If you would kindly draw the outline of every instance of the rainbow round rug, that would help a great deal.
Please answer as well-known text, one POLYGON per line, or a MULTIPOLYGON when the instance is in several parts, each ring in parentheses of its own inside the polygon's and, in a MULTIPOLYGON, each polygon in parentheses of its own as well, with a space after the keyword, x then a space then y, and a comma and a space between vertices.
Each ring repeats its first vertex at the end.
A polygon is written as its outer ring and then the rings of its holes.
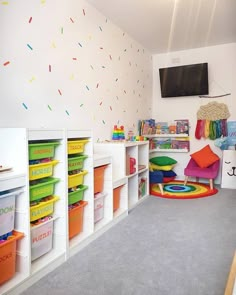
POLYGON ((206 184, 194 182, 188 182, 186 186, 184 185, 183 181, 174 181, 170 182, 163 185, 163 188, 164 194, 162 195, 159 188, 158 184, 152 184, 150 187, 150 195, 156 196, 164 198, 181 199, 189 199, 207 197, 213 195, 214 195, 219 191, 215 188, 214 187, 211 191, 209 184, 206 184))

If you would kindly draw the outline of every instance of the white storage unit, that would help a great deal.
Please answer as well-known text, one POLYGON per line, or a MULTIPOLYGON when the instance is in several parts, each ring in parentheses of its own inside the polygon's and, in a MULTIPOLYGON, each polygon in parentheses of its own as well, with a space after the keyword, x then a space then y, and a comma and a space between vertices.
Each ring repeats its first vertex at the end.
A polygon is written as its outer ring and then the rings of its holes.
POLYGON ((222 176, 221 187, 223 188, 236 189, 236 151, 234 150, 224 150, 223 153, 222 172, 222 176))
MULTIPOLYGON (((0 294, 3 294, 22 282, 30 276, 30 260, 29 221, 28 199, 27 188, 27 170, 26 166, 27 160, 27 152, 26 133, 24 129, 12 128, 9 129, 5 128, 0 130, 0 165, 10 167, 12 167, 12 170, 0 173, 0 192, 9 192, 5 194, 12 195, 15 204, 14 223, 14 230, 23 233, 24 237, 18 240, 16 244, 16 264, 15 273, 11 279, 0 285, 0 294)), ((8 230, 7 225, 3 226, 8 230)), ((12 227, 12 223, 8 226, 12 227)), ((1 250, 0 255, 1 257, 1 250)))
MULTIPOLYGON (((93 191, 93 148, 92 135, 91 131, 87 130, 71 130, 66 130, 66 142, 68 143, 71 141, 81 141, 85 140, 87 141, 83 148, 82 154, 88 156, 84 162, 83 171, 87 171, 83 179, 83 184, 88 186, 84 193, 83 200, 89 203, 84 207, 83 218, 83 230, 79 234, 74 236, 72 239, 68 240, 68 229, 69 225, 68 214, 68 180, 66 183, 66 190, 67 200, 66 204, 67 218, 68 223, 67 226, 67 238, 66 238, 68 245, 67 257, 69 257, 76 253, 81 247, 81 243, 93 234, 94 230, 94 214, 93 191)), ((68 157, 68 146, 66 149, 66 157, 68 157)), ((69 179, 66 167, 66 179, 69 179)))
MULTIPOLYGON (((96 143, 94 146, 95 153, 101 154, 104 153, 110 154, 112 157, 112 161, 113 169, 112 173, 113 177, 113 183, 117 185, 112 187, 114 188, 118 186, 120 181, 126 177, 127 177, 128 203, 128 208, 130 209, 137 205, 139 202, 149 195, 149 169, 148 165, 149 161, 149 141, 141 141, 139 142, 118 142, 96 143), (138 189, 138 181, 139 177, 144 177, 147 181, 147 188, 146 193, 140 200, 138 189), (130 157, 134 165, 132 172, 129 168, 130 163, 130 157)), ((125 187, 122 194, 122 196, 125 191, 125 187)))
MULTIPOLYGON (((119 143, 99 145, 99 153, 93 154, 93 143, 91 131, 86 130, 42 129, 10 128, 1 128, 0 133, 0 165, 14 168, 8 172, 0 173, 0 195, 8 194, 14 191, 14 198, 8 199, 11 205, 15 204, 14 225, 14 230, 21 233, 17 238, 16 257, 16 267, 14 276, 0 286, 0 294, 18 294, 42 277, 46 275, 116 223, 128 215, 128 209, 139 203, 138 182, 141 176, 147 179, 147 190, 144 197, 148 195, 148 142, 119 143), (29 144, 45 143, 49 141, 58 142, 52 159, 57 162, 52 171, 52 179, 48 181, 53 183, 53 194, 57 200, 53 205, 53 218, 44 223, 31 227, 30 220, 30 201, 34 201, 35 195, 32 191, 33 187, 37 188, 39 195, 43 189, 30 181, 29 153, 29 144), (68 187, 68 144, 70 140, 87 140, 83 153, 87 156, 82 169, 88 171, 84 176, 85 189, 83 199, 87 204, 84 208, 83 225, 83 231, 69 240, 68 187), (104 176, 104 187, 103 210, 99 216, 95 216, 94 193, 94 168, 107 164, 104 176), (133 174, 126 176, 126 162, 127 154, 136 160, 136 170, 133 174), (114 211, 113 204, 113 190, 118 187, 122 188, 120 192, 119 207, 114 211)), ((5 226, 3 231, 12 229, 12 221, 5 226)), ((40 171, 43 179, 47 171, 40 171)), ((4 252, 0 249, 0 255, 4 252)))

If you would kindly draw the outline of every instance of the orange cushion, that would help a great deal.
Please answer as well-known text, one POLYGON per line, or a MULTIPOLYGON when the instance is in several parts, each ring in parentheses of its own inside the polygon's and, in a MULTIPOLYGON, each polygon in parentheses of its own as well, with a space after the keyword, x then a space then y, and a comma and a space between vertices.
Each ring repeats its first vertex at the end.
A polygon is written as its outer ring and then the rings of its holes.
POLYGON ((204 168, 205 168, 211 165, 216 162, 219 158, 211 149, 209 145, 209 144, 200 150, 190 155, 198 165, 199 167, 204 168))

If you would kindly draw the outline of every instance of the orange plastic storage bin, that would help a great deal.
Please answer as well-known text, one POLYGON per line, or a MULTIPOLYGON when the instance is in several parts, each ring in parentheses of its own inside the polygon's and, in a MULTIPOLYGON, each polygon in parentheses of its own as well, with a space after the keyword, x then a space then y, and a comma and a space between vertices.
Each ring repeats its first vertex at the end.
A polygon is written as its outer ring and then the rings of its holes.
POLYGON ((13 235, 5 242, 0 244, 0 285, 12 278, 14 276, 16 269, 16 244, 19 239, 23 238, 24 234, 16 231, 13 231, 13 235))
POLYGON ((123 186, 123 185, 118 187, 114 189, 113 190, 113 212, 114 212, 119 209, 120 205, 120 193, 123 186))
POLYGON ((103 191, 104 185, 104 179, 105 169, 106 169, 108 165, 104 165, 102 166, 101 166, 94 168, 94 194, 98 193, 103 191))
POLYGON ((84 211, 84 207, 89 203, 86 201, 80 201, 79 205, 76 207, 70 210, 69 211, 69 239, 70 239, 77 235, 81 232, 83 231, 83 223, 84 211))

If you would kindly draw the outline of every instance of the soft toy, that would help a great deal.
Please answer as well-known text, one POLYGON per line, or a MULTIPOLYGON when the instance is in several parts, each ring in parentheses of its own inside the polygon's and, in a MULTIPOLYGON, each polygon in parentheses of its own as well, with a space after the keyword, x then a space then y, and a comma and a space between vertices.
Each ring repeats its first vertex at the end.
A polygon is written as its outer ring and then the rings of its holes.
POLYGON ((223 137, 217 138, 214 142, 215 146, 219 147, 221 150, 227 150, 229 145, 228 144, 228 139, 229 138, 225 137, 221 136, 223 137))

